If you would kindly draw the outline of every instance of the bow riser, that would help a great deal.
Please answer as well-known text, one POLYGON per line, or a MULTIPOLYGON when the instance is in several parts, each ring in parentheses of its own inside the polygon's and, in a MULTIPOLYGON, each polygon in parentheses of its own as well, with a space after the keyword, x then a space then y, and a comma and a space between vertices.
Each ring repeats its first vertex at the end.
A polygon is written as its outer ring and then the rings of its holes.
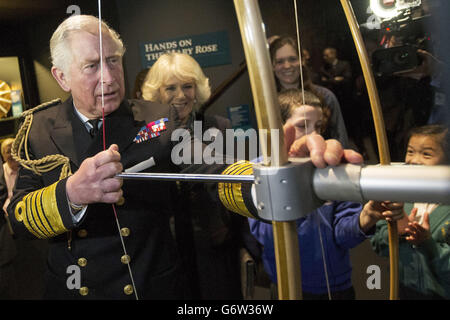
MULTIPOLYGON (((255 110, 259 129, 264 129, 269 133, 267 139, 261 139, 261 146, 264 159, 263 164, 270 166, 281 166, 289 162, 284 142, 284 136, 282 128, 281 114, 278 104, 274 77, 271 64, 267 41, 258 3, 254 0, 235 0, 234 3, 241 33, 248 69, 253 96, 255 110), (272 129, 278 131, 277 140, 272 141, 272 129), (270 159, 268 151, 271 151, 270 159)), ((301 299, 302 295, 301 286, 301 277, 299 247, 295 221, 287 222, 273 222, 273 227, 279 299, 301 299)))

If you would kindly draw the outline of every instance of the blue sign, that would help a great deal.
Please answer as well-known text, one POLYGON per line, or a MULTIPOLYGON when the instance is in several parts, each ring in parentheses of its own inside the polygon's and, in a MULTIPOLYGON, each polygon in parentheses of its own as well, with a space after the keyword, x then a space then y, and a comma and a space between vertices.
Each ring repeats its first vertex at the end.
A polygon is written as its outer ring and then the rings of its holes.
POLYGON ((144 42, 140 43, 140 47, 142 66, 144 69, 152 66, 161 55, 167 52, 179 52, 189 54, 203 67, 207 67, 227 64, 231 64, 230 46, 227 32, 223 31, 217 32, 187 36, 170 39, 144 42))
POLYGON ((250 117, 250 110, 248 105, 240 105, 236 106, 230 107, 227 108, 228 118, 230 119, 231 123, 233 129, 241 129, 245 131, 246 130, 252 128, 250 117))

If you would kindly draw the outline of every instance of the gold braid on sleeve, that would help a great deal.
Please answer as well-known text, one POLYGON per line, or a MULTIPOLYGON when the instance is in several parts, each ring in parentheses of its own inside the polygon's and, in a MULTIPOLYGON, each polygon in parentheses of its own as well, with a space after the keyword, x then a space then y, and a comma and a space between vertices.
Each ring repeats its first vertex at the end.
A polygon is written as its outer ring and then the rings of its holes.
POLYGON ((63 222, 57 206, 56 193, 57 182, 49 186, 30 193, 24 196, 22 200, 17 205, 15 209, 15 217, 18 222, 22 222, 28 230, 30 232, 37 238, 45 239, 50 238, 68 231, 63 222))
MULTIPOLYGON (((17 221, 23 223, 26 228, 37 238, 46 239, 68 231, 63 222, 58 208, 56 196, 56 190, 58 182, 51 185, 29 193, 23 197, 21 201, 15 206, 15 217, 17 221)), ((12 157, 23 167, 33 172, 38 175, 52 170, 62 165, 59 180, 66 178, 72 174, 70 167, 70 161, 68 157, 61 155, 50 155, 37 160, 31 159, 28 149, 28 139, 33 119, 33 113, 56 104, 61 104, 61 99, 56 99, 40 105, 23 113, 24 120, 18 132, 11 148, 12 157)))

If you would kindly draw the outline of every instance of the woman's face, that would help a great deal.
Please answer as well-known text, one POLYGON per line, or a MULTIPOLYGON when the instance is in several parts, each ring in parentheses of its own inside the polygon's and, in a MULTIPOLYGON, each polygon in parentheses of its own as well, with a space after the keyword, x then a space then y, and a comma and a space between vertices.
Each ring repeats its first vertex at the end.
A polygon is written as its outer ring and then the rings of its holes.
POLYGON ((160 87, 160 91, 161 103, 168 104, 176 108, 178 112, 180 119, 183 121, 187 120, 188 116, 192 112, 194 104, 196 103, 196 86, 194 80, 185 81, 181 80, 174 76, 172 76, 160 87))
POLYGON ((19 169, 19 163, 13 159, 12 155, 11 153, 12 143, 13 142, 9 143, 5 146, 3 151, 4 151, 2 155, 4 159, 4 161, 8 163, 9 167, 13 169, 15 171, 19 169))
POLYGON ((299 81, 300 73, 299 69, 300 65, 299 59, 296 51, 291 45, 287 44, 277 50, 274 57, 273 62, 273 67, 274 73, 281 85, 285 88, 294 88, 298 87, 299 81))
POLYGON ((323 113, 321 108, 308 105, 302 105, 302 106, 294 108, 290 117, 286 122, 293 125, 296 133, 295 138, 296 140, 307 134, 315 133, 320 134, 321 130, 323 113))
POLYGON ((439 136, 413 135, 410 139, 408 145, 405 160, 406 164, 427 165, 435 165, 444 164, 445 158, 444 150, 439 142, 440 139, 439 136))

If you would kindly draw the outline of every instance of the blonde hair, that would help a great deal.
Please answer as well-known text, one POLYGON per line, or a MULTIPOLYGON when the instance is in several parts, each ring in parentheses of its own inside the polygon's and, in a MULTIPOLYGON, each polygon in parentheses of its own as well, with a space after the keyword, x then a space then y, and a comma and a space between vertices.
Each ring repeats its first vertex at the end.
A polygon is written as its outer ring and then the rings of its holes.
MULTIPOLYGON (((99 29, 98 25, 99 21, 97 17, 89 15, 73 15, 62 22, 54 32, 50 40, 50 49, 52 64, 59 69, 66 73, 68 67, 72 61, 73 55, 69 46, 68 40, 73 33, 79 31, 85 31, 97 36, 99 29)), ((121 57, 126 52, 122 41, 118 33, 114 30, 106 23, 102 20, 102 31, 105 33, 110 35, 113 40, 117 45, 117 48, 121 57)))
POLYGON ((1 144, 1 155, 4 161, 6 161, 5 157, 6 153, 6 149, 8 145, 12 145, 14 141, 14 138, 8 138, 4 140, 3 141, 1 144))
POLYGON ((209 80, 204 74, 200 66, 196 60, 187 54, 175 52, 170 52, 160 56, 148 73, 142 87, 142 95, 144 99, 156 102, 161 102, 160 93, 160 89, 167 81, 170 77, 174 76, 180 80, 185 81, 189 81, 194 80, 196 87, 196 106, 200 105, 207 101, 211 94, 211 89, 209 84, 209 80))

